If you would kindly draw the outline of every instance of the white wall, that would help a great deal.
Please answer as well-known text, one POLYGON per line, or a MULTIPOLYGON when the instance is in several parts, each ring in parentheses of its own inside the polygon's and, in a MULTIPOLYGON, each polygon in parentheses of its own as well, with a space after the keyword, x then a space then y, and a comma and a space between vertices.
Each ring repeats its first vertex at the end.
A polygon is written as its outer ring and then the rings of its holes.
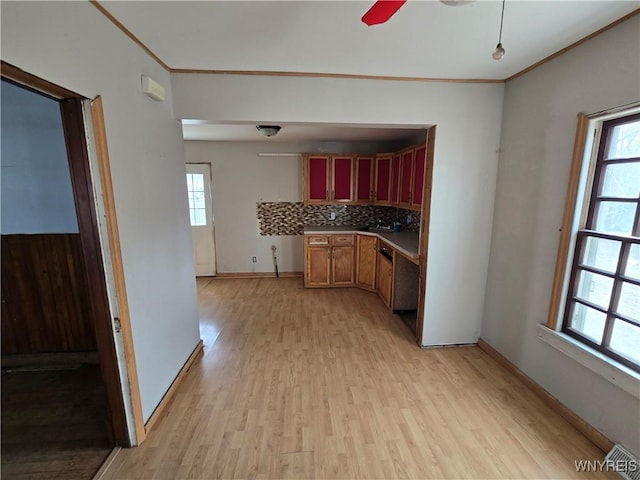
POLYGON ((78 233, 78 227, 67 157, 59 102, 6 82, 1 81, 1 127, 0 131, 1 189, 1 234, 78 233))
POLYGON ((190 229, 188 222, 183 144, 179 124, 173 119, 170 76, 88 2, 1 2, 2 59, 27 71, 90 98, 102 95, 125 274, 144 416, 148 418, 199 340, 197 304, 190 229), (140 74, 149 75, 165 86, 169 98, 163 103, 155 102, 140 92, 140 74))
POLYGON ((272 77, 193 74, 172 74, 173 93, 176 118, 205 119, 224 122, 277 123, 281 122, 398 125, 437 125, 431 224, 423 344, 470 343, 477 341, 482 315, 491 232, 503 93, 503 84, 466 84, 377 81, 345 79, 272 77))
POLYGON ((640 16, 630 20, 506 85, 501 150, 498 177, 493 236, 482 332, 482 337, 564 404, 614 441, 622 443, 636 452, 640 452, 640 405, 636 399, 541 341, 537 337, 537 325, 546 321, 554 271, 578 113, 591 113, 640 100, 640 16))

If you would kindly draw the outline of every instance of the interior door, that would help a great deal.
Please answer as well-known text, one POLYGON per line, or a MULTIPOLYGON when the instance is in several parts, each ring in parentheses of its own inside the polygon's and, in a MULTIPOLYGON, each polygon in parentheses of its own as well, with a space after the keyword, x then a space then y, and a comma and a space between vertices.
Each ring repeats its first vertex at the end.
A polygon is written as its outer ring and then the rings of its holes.
POLYGON ((216 271, 214 227, 214 221, 212 209, 211 182, 211 168, 209 164, 186 164, 186 171, 190 221, 191 225, 196 276, 216 276, 216 271))

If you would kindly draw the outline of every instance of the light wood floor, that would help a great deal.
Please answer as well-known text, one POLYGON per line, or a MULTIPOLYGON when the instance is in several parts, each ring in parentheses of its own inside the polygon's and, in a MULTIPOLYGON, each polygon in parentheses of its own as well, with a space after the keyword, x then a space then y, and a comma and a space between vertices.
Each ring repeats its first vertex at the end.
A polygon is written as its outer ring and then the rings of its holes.
POLYGON ((603 453, 543 404, 514 377, 475 346, 423 350, 417 347, 407 327, 395 316, 389 313, 374 294, 355 289, 302 289, 302 279, 198 280, 204 356, 193 365, 165 418, 159 422, 141 447, 123 450, 104 478, 202 479, 223 478, 366 478, 385 479, 408 478, 602 478, 600 474, 576 474, 574 460, 603 459, 603 453))

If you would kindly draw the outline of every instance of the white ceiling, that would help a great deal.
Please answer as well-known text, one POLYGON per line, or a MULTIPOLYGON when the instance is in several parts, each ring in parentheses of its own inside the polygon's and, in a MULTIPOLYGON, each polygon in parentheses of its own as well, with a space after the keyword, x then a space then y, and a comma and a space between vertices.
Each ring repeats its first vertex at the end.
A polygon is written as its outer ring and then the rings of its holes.
MULTIPOLYGON (((502 2, 498 0, 481 0, 464 6, 450 7, 436 0, 409 0, 386 24, 368 27, 359 20, 375 0, 341 1, 318 0, 314 1, 100 1, 105 8, 172 69, 278 71, 456 79, 505 79, 640 7, 640 1, 588 0, 540 1, 506 0, 502 41, 507 53, 501 61, 494 61, 490 56, 497 43, 502 2)), ((190 125, 185 127, 185 137, 208 139, 220 138, 255 139, 255 126, 190 125)), ((299 140, 305 134, 322 135, 316 126, 311 130, 285 129, 276 138, 284 138, 288 130, 292 140, 299 140)))

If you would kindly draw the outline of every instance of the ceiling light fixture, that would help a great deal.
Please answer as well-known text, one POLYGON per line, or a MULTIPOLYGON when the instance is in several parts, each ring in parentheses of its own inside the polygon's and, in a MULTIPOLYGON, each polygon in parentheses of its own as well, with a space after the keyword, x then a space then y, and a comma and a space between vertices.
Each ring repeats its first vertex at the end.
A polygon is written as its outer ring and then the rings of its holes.
POLYGON ((492 58, 495 60, 499 60, 503 58, 505 54, 505 50, 501 42, 501 38, 503 25, 504 11, 505 4, 505 0, 503 0, 502 5, 502 9, 500 25, 499 41, 495 49, 492 54, 492 58))
POLYGON ((277 134, 281 129, 281 127, 277 125, 256 125, 256 129, 263 135, 267 137, 271 137, 277 134))

